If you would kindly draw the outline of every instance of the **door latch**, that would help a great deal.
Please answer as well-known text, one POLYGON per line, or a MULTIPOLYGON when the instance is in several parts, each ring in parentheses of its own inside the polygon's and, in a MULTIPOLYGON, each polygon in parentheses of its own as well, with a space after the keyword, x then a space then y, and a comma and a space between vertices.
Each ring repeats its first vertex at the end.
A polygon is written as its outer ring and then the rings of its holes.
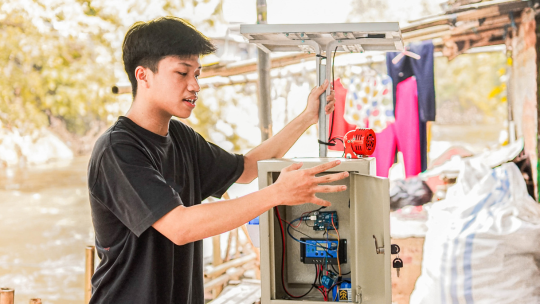
POLYGON ((376 253, 379 254, 384 254, 384 251, 385 253, 384 247, 379 247, 378 244, 377 239, 375 235, 373 235, 373 236, 375 243, 376 253))

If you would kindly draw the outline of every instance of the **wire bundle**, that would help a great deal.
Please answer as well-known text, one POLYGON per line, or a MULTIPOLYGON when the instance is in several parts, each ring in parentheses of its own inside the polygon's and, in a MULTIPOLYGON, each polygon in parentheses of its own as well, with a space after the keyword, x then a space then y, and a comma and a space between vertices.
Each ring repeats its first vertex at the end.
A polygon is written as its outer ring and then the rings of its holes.
MULTIPOLYGON (((324 301, 329 301, 329 294, 332 289, 339 284, 347 281, 342 279, 341 274, 341 267, 339 259, 339 232, 336 228, 333 217, 333 214, 331 220, 333 228, 337 234, 338 244, 336 252, 336 255, 338 263, 338 271, 335 270, 333 265, 331 263, 330 265, 334 271, 339 274, 335 283, 328 289, 322 285, 321 279, 324 274, 328 275, 329 270, 328 269, 327 257, 326 256, 324 265, 320 264, 315 264, 316 275, 313 283, 308 291, 301 295, 292 295, 287 289, 285 285, 284 275, 285 271, 286 249, 285 229, 283 223, 287 224, 287 234, 294 240, 299 243, 310 245, 312 245, 296 238, 292 234, 290 230, 292 229, 312 240, 313 238, 297 229, 301 225, 303 217, 307 226, 306 217, 310 214, 320 210, 325 207, 318 208, 319 209, 303 213, 300 217, 293 220, 290 223, 282 218, 277 207, 274 207, 274 211, 279 223, 281 235, 282 243, 281 277, 282 288, 289 297, 298 299, 307 296, 314 288, 318 290, 323 297, 324 301), (294 225, 293 224, 298 221, 298 224, 294 225)), ((326 239, 326 246, 324 246, 320 243, 316 242, 317 246, 321 248, 330 255, 331 248, 328 248, 328 237, 329 233, 328 229, 325 229, 326 239)), ((333 302, 337 297, 337 292, 334 296, 333 302)))

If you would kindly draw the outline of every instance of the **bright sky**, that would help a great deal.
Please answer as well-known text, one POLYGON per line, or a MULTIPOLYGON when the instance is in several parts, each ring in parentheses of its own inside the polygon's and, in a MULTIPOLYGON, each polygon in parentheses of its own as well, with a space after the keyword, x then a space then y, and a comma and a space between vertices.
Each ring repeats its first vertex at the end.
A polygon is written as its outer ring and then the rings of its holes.
MULTIPOLYGON (((345 22, 349 13, 352 0, 335 0, 331 1, 325 0, 267 0, 268 23, 276 24, 297 23, 338 23, 345 22)), ((255 23, 256 17, 256 0, 225 0, 223 9, 226 19, 230 22, 251 23, 255 23)))
MULTIPOLYGON (((350 12, 353 1, 361 1, 359 0, 267 0, 268 23, 274 24, 301 23, 341 23, 346 22, 350 12)), ((387 0, 388 7, 385 12, 380 21, 399 21, 402 26, 406 21, 441 12, 439 4, 445 0, 387 0)), ((223 10, 226 20, 232 23, 255 23, 256 17, 256 0, 224 0, 223 10)))

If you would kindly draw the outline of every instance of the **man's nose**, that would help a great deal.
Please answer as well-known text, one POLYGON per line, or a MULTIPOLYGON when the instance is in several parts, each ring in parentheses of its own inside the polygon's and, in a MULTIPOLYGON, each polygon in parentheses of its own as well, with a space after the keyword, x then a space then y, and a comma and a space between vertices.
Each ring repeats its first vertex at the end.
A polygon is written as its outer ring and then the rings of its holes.
POLYGON ((195 77, 193 77, 189 82, 188 86, 188 90, 194 92, 199 92, 201 88, 200 87, 199 82, 198 84, 198 79, 195 77))

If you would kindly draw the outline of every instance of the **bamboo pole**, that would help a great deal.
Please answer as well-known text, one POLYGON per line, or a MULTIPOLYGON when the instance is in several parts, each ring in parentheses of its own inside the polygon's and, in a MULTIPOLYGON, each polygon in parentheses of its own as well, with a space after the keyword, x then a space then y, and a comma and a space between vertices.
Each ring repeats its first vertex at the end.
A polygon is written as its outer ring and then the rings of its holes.
POLYGON ((235 229, 234 230, 235 240, 236 250, 235 254, 235 258, 239 258, 240 256, 240 251, 241 247, 239 235, 239 229, 237 228, 235 229))
POLYGON ((29 304, 42 304, 42 303, 41 299, 37 298, 32 298, 34 299, 30 299, 29 304))
POLYGON ((229 280, 233 279, 237 279, 244 273, 246 269, 242 268, 237 268, 230 272, 231 273, 224 274, 204 284, 204 290, 206 291, 210 290, 214 290, 217 288, 222 288, 224 284, 226 284, 229 280))
POLYGON ((251 261, 256 259, 256 253, 252 253, 247 255, 240 258, 231 260, 216 267, 212 269, 205 274, 205 277, 210 278, 218 276, 222 274, 228 269, 233 267, 237 267, 251 261))
POLYGON ((86 249, 86 253, 85 276, 85 304, 90 302, 90 300, 92 293, 92 287, 91 280, 94 273, 95 267, 95 247, 93 246, 87 246, 86 249))
MULTIPOLYGON (((213 267, 217 267, 223 263, 223 261, 221 255, 221 250, 220 235, 217 235, 212 237, 213 243, 213 267)), ((212 296, 213 294, 214 299, 220 294, 222 290, 222 286, 217 285, 212 291, 212 296)))
POLYGON ((14 289, 8 288, 0 288, 0 304, 14 304, 14 296, 15 292, 14 289))
POLYGON ((230 260, 230 252, 232 245, 233 234, 231 230, 229 233, 227 245, 226 250, 226 254, 224 259, 223 262, 226 262, 230 260))

